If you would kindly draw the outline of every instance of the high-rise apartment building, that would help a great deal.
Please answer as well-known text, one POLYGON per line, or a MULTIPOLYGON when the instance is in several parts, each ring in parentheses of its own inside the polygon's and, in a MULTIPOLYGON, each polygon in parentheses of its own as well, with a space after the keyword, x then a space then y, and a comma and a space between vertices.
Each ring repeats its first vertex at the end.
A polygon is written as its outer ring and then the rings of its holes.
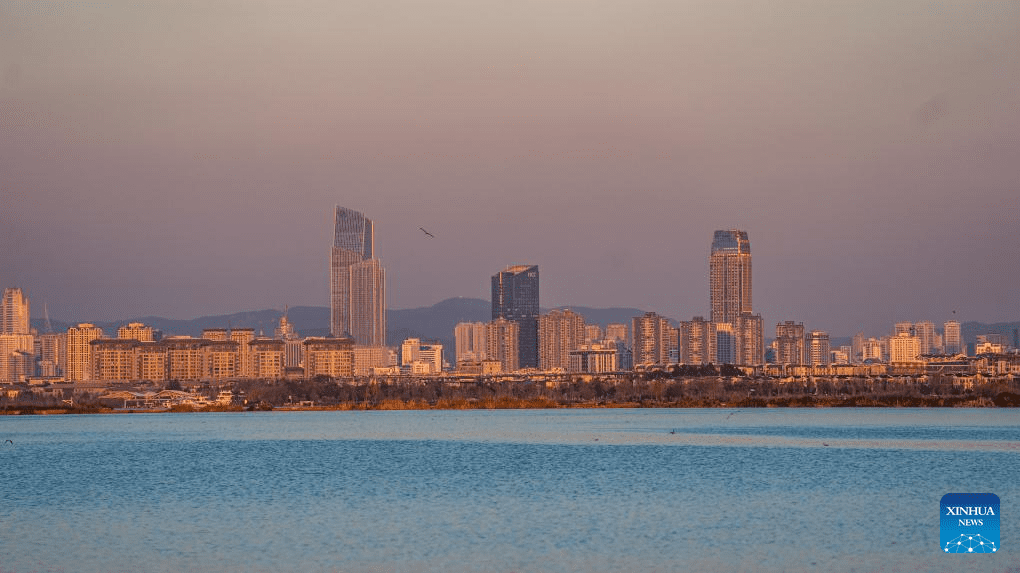
POLYGON ((853 336, 852 341, 850 359, 851 363, 861 363, 864 359, 864 344, 865 338, 863 332, 859 332, 853 336))
POLYGON ((503 372, 512 372, 520 369, 520 364, 518 352, 519 344, 519 323, 502 318, 498 318, 488 323, 486 337, 487 345, 486 354, 488 360, 499 361, 503 372))
POLYGON ((776 325, 776 363, 781 364, 797 365, 804 364, 805 352, 805 332, 803 323, 796 323, 793 321, 787 321, 776 325))
POLYGON ((760 314, 741 313, 737 318, 734 328, 737 339, 737 347, 736 364, 754 366, 764 365, 764 355, 763 320, 760 314))
POLYGON ((400 360, 400 365, 405 366, 411 365, 415 362, 420 360, 421 340, 418 338, 408 338, 403 341, 401 345, 400 360))
POLYGON ((29 300, 24 294, 20 288, 6 288, 0 301, 0 334, 30 334, 29 300))
POLYGON ((385 273, 379 260, 374 257, 374 224, 360 212, 337 206, 335 210, 335 227, 334 240, 331 252, 330 283, 331 334, 335 337, 353 336, 357 345, 384 346, 386 341, 385 273))
POLYGON ((605 339, 615 341, 627 343, 628 341, 628 333, 626 324, 618 323, 611 323, 606 326, 605 339))
POLYGON ((672 328, 667 319, 654 312, 647 312, 642 316, 632 318, 633 346, 633 361, 635 365, 644 364, 651 364, 664 365, 669 363, 670 337, 669 332, 672 328))
POLYGON ((914 324, 915 336, 919 337, 920 345, 920 350, 921 354, 935 354, 936 333, 934 324, 930 321, 921 321, 914 324))
MULTIPOLYGON (((537 265, 513 265, 492 276, 492 320, 505 319, 518 324, 518 355, 520 368, 537 368, 539 364, 538 329, 539 303, 539 273, 537 265)), ((490 354, 489 359, 495 359, 490 354)))
POLYGON ((884 362, 887 360, 888 348, 888 338, 878 339, 871 337, 862 341, 861 362, 884 362))
POLYGON ((35 360, 35 338, 31 332, 29 314, 29 301, 20 288, 6 288, 0 300, 0 381, 22 381, 34 374, 35 360))
POLYGON ((569 371, 571 360, 569 354, 585 343, 585 324, 582 316, 572 311, 565 310, 553 310, 546 314, 539 316, 538 321, 539 359, 539 368, 543 370, 550 370, 558 368, 569 371))
POLYGON ((63 374, 66 364, 66 343, 67 337, 66 333, 45 333, 40 336, 40 358, 39 365, 40 375, 47 377, 54 377, 63 374))
POLYGON ((697 315, 690 321, 680 322, 680 346, 681 354, 680 361, 685 364, 698 365, 716 362, 716 337, 715 324, 697 315))
POLYGON ((889 339, 889 362, 893 363, 916 362, 920 360, 920 339, 904 331, 889 339))
POLYGON ((254 328, 236 328, 228 331, 229 340, 237 343, 238 352, 237 365, 237 375, 242 378, 253 377, 255 374, 251 357, 251 342, 255 340, 254 328))
POLYGON ((952 320, 944 323, 944 339, 945 353, 953 355, 963 352, 960 324, 958 321, 952 320))
POLYGON ((68 329, 66 341, 67 345, 67 364, 65 373, 68 380, 73 381, 89 380, 92 375, 91 352, 91 342, 102 337, 103 333, 102 329, 90 323, 82 323, 68 329))
POLYGON ((33 374, 34 366, 34 337, 30 334, 18 334, 9 333, 0 335, 0 381, 10 381, 21 382, 33 374))
POLYGON ((752 284, 750 243, 746 232, 738 230, 717 230, 714 234, 710 257, 710 288, 711 320, 716 323, 735 323, 739 314, 752 312, 752 284))
POLYGON ((457 364, 465 362, 479 362, 486 359, 486 323, 478 322, 465 322, 456 324, 455 331, 455 357, 457 364))
POLYGON ((811 331, 807 337, 807 345, 810 363, 813 366, 828 366, 831 362, 831 350, 829 333, 821 331, 811 331))

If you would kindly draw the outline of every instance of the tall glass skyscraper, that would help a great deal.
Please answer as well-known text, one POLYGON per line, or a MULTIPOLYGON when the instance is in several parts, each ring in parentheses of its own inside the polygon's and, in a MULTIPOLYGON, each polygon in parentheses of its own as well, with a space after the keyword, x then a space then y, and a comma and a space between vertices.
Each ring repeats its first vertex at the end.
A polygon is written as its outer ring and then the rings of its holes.
POLYGON ((367 346, 385 346, 386 339, 385 272, 379 260, 374 257, 374 227, 372 221, 359 212, 338 206, 335 210, 335 231, 330 263, 330 282, 331 334, 336 337, 347 336, 354 338, 356 344, 367 346))
POLYGON ((739 230, 718 230, 714 233, 710 257, 710 288, 711 320, 717 331, 717 360, 722 363, 729 359, 740 365, 758 365, 764 362, 763 322, 761 315, 752 314, 751 250, 747 232, 739 230), (720 342, 720 336, 732 338, 733 351, 723 356, 723 349, 720 342))
POLYGON ((519 325, 518 351, 519 357, 519 367, 524 368, 537 368, 539 364, 538 331, 538 317, 540 313, 539 300, 539 275, 537 265, 517 265, 508 267, 492 277, 492 320, 503 318, 515 322, 519 325))
POLYGON ((0 300, 0 334, 30 334, 29 308, 29 300, 20 288, 6 288, 0 300))
POLYGON ((961 327, 958 321, 952 320, 944 323, 944 339, 945 353, 952 355, 963 352, 964 348, 962 343, 961 332, 961 327))
POLYGON ((751 252, 747 232, 738 230, 717 230, 714 234, 710 258, 710 281, 711 321, 717 323, 726 323, 735 324, 739 315, 752 312, 751 252))

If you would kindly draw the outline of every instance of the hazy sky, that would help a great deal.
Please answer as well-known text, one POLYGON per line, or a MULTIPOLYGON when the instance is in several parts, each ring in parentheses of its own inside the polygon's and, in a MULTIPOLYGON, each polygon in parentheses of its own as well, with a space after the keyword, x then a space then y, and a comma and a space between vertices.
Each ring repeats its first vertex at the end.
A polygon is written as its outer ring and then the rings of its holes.
POLYGON ((148 314, 179 318, 285 306, 327 304, 332 211, 336 204, 362 211, 376 222, 377 254, 387 271, 389 308, 422 307, 456 295, 489 299, 490 276, 510 263, 539 264, 542 305, 633 306, 681 319, 708 314, 708 255, 713 229, 747 229, 753 252, 755 311, 763 313, 768 336, 777 321, 792 320, 839 335, 887 333, 896 320, 1000 320, 1020 320, 1020 8, 1016 2, 797 1, 775 2, 541 0, 102 2, 0 0, 0 287, 21 286, 39 317, 45 301, 53 318, 105 320, 148 314))

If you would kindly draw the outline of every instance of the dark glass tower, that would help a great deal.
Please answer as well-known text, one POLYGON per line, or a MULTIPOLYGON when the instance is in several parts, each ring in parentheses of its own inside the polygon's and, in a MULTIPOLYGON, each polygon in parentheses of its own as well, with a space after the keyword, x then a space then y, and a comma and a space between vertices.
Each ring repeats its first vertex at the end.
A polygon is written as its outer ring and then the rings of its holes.
POLYGON ((335 233, 333 247, 357 255, 360 260, 374 259, 374 228, 372 220, 365 217, 362 213, 338 206, 335 209, 335 233))
POLYGON ((538 348, 538 317, 540 313, 539 302, 539 274, 537 265, 515 265, 507 268, 492 277, 492 320, 502 318, 515 322, 519 325, 519 336, 518 341, 519 363, 521 368, 537 368, 539 355, 538 348))

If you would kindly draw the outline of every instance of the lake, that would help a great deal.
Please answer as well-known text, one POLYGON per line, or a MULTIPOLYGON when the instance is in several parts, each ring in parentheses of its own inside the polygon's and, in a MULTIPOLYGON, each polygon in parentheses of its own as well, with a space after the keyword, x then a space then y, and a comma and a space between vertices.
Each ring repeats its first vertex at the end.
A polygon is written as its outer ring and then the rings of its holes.
POLYGON ((0 416, 0 453, 0 572, 311 572, 834 571, 1018 571, 1020 561, 1020 414, 1010 409, 656 409, 309 412, 0 416), (950 492, 996 493, 1001 500, 1001 552, 989 555, 945 555, 939 548, 939 500, 950 492))

